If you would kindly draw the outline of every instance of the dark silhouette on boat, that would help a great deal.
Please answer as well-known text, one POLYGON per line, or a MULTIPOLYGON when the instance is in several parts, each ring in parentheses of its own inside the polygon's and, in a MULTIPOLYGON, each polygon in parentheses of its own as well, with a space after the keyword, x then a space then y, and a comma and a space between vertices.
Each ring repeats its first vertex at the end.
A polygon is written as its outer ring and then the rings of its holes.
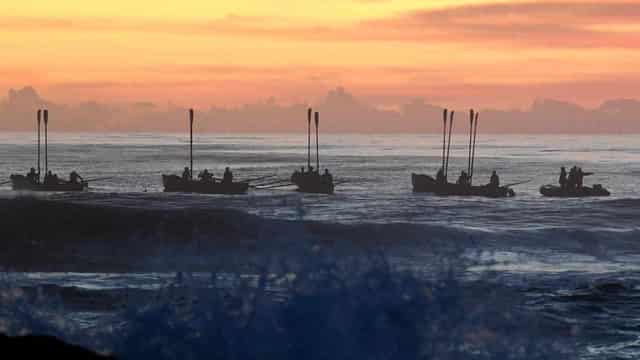
POLYGON ((165 192, 178 192, 208 194, 221 194, 225 195, 246 194, 249 187, 249 181, 234 182, 232 173, 228 167, 226 169, 222 179, 217 179, 205 169, 200 175, 197 180, 193 178, 193 132, 194 112, 191 108, 189 111, 190 135, 190 167, 185 167, 182 176, 162 174, 162 179, 165 192))
POLYGON ((10 175, 10 181, 12 185, 12 189, 18 191, 48 191, 52 192, 57 191, 63 192, 87 190, 89 181, 84 179, 75 171, 70 172, 69 181, 60 179, 48 167, 48 110, 37 109, 37 170, 32 167, 27 175, 15 174, 10 175), (41 118, 44 123, 44 160, 45 176, 41 181, 41 161, 40 157, 41 141, 41 118))
POLYGON ((564 167, 561 168, 558 185, 547 184, 541 187, 540 192, 543 196, 550 197, 563 197, 567 198, 574 197, 591 197, 610 196, 610 192, 600 184, 595 184, 590 187, 583 185, 583 178, 594 173, 583 172, 581 168, 575 166, 571 168, 568 176, 564 167))
POLYGON ((418 193, 430 193, 442 196, 480 196, 492 198, 498 198, 511 197, 515 196, 515 192, 511 188, 514 184, 500 186, 499 179, 495 171, 493 173, 490 181, 487 185, 473 186, 472 181, 474 172, 475 160, 475 154, 479 113, 470 109, 470 124, 468 156, 468 166, 466 171, 462 171, 458 181, 454 183, 448 181, 448 171, 454 115, 454 111, 449 112, 449 121, 448 142, 447 139, 447 118, 448 110, 444 108, 443 115, 443 134, 442 163, 441 167, 438 171, 435 178, 429 175, 412 173, 411 178, 412 182, 413 192, 418 193))
POLYGON ((294 172, 291 177, 291 183, 297 186, 297 191, 306 193, 327 194, 334 194, 335 185, 331 174, 328 169, 324 169, 324 173, 320 173, 318 133, 319 125, 319 113, 315 112, 316 146, 316 167, 311 166, 311 153, 310 148, 312 108, 308 108, 308 158, 306 172, 304 167, 294 172))

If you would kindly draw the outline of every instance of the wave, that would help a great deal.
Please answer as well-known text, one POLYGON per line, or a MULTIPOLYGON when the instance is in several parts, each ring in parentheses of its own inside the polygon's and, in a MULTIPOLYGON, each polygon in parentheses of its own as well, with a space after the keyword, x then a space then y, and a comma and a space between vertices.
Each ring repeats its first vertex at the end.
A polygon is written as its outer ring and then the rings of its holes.
POLYGON ((348 256, 365 253, 383 253, 389 256, 447 258, 463 261, 462 254, 470 249, 494 251, 513 249, 522 252, 556 251, 583 254, 600 258, 640 251, 640 245, 636 240, 640 234, 640 230, 619 231, 607 229, 557 228, 547 227, 519 230, 494 230, 445 225, 397 223, 369 223, 347 224, 300 220, 282 220, 252 215, 240 210, 217 208, 186 208, 166 206, 162 208, 147 208, 84 204, 21 197, 12 199, 0 199, 0 215, 5 221, 0 230, 0 236, 8 245, 8 251, 0 255, 0 263, 8 268, 35 271, 174 271, 185 265, 191 271, 208 270, 213 259, 235 266, 254 262, 261 263, 275 259, 294 259, 298 256, 316 252, 331 252, 337 256, 348 256))

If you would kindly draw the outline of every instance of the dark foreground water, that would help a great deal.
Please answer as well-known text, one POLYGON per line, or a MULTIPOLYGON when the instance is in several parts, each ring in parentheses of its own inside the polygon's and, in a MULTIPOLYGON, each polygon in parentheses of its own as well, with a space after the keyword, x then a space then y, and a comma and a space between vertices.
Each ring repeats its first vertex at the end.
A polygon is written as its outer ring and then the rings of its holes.
MULTIPOLYGON (((571 137, 567 136, 485 136, 480 140, 475 178, 483 180, 496 168, 505 182, 533 180, 515 188, 518 196, 512 199, 444 198, 410 193, 410 172, 434 173, 439 163, 440 137, 325 135, 322 161, 342 183, 333 197, 302 195, 288 190, 252 191, 246 196, 226 197, 159 193, 161 173, 178 172, 186 164, 184 138, 171 135, 116 135, 52 134, 50 166, 61 174, 77 169, 86 177, 114 177, 93 185, 90 193, 36 195, 0 190, 0 264, 5 271, 0 280, 0 332, 53 334, 78 344, 126 358, 439 359, 634 359, 640 357, 640 327, 639 286, 640 144, 634 136, 571 137), (575 164, 596 173, 585 181, 604 184, 614 195, 605 199, 542 199, 537 193, 538 186, 555 181, 559 166, 575 164)), ((224 166, 232 164, 239 179, 271 174, 283 179, 305 162, 305 136, 204 136, 196 139, 196 169, 207 167, 219 175, 224 166)), ((31 165, 35 153, 30 134, 1 134, 2 179, 31 165)), ((466 167, 464 139, 459 137, 452 148, 452 173, 466 167)))

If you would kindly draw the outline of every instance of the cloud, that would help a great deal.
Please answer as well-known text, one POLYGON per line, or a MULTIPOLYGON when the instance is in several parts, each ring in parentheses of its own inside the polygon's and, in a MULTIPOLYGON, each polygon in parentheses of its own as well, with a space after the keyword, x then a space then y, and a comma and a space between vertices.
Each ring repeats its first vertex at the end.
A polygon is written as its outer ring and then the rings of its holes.
POLYGON ((538 2, 504 3, 489 3, 412 11, 383 18, 367 20, 345 25, 335 25, 320 23, 304 23, 283 17, 252 17, 232 15, 215 20, 186 22, 115 18, 111 19, 82 18, 74 19, 50 18, 24 18, 6 17, 0 18, 0 29, 31 31, 55 30, 62 31, 113 31, 167 33, 178 35, 239 36, 301 41, 326 41, 330 42, 361 41, 439 42, 473 44, 489 43, 498 45, 579 48, 617 47, 624 48, 640 48, 640 36, 637 25, 640 20, 640 3, 633 1, 544 1, 538 2))

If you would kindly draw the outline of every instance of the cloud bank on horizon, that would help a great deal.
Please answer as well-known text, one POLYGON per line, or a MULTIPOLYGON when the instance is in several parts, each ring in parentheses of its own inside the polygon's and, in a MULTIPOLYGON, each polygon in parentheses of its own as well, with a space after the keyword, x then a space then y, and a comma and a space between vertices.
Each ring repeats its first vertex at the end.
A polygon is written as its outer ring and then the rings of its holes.
MULTIPOLYGON (((5 99, 0 101, 0 131, 11 130, 31 131, 35 128, 36 108, 48 108, 50 112, 51 129, 59 131, 127 131, 150 132, 156 131, 183 132, 187 125, 187 109, 176 105, 159 105, 149 102, 140 102, 109 104, 91 101, 75 105, 58 104, 42 98, 32 86, 17 90, 11 89, 5 99)), ((569 133, 584 134, 607 133, 640 133, 640 101, 631 99, 607 100, 597 107, 588 109, 575 104, 549 99, 538 99, 525 111, 511 110, 480 109, 482 131, 496 133, 569 133)), ((386 133, 441 133, 443 107, 427 103, 421 98, 403 104, 396 110, 384 110, 368 104, 342 88, 330 90, 320 101, 312 105, 314 109, 321 112, 321 126, 324 132, 386 133)), ((197 110, 197 120, 196 127, 199 132, 247 132, 251 133, 268 132, 306 132, 306 114, 307 104, 279 104, 273 97, 265 101, 232 108, 210 107, 197 110)), ((458 134, 468 132, 467 109, 455 108, 458 115, 455 130, 458 134)))
POLYGON ((502 109, 527 108, 537 98, 550 98, 594 109, 609 99, 637 98, 640 82, 637 69, 640 59, 640 2, 627 0, 598 1, 590 0, 432 0, 346 0, 300 1, 277 4, 256 0, 238 0, 231 2, 195 0, 157 2, 152 0, 95 2, 68 0, 56 2, 28 1, 0 3, 0 46, 4 49, 0 69, 0 92, 24 84, 30 84, 55 103, 79 104, 94 101, 104 104, 131 103, 141 98, 157 104, 173 103, 185 107, 239 107, 262 102, 272 96, 290 108, 299 103, 318 103, 337 85, 347 88, 372 107, 398 110, 418 96, 428 102, 463 108, 474 106, 502 109))

